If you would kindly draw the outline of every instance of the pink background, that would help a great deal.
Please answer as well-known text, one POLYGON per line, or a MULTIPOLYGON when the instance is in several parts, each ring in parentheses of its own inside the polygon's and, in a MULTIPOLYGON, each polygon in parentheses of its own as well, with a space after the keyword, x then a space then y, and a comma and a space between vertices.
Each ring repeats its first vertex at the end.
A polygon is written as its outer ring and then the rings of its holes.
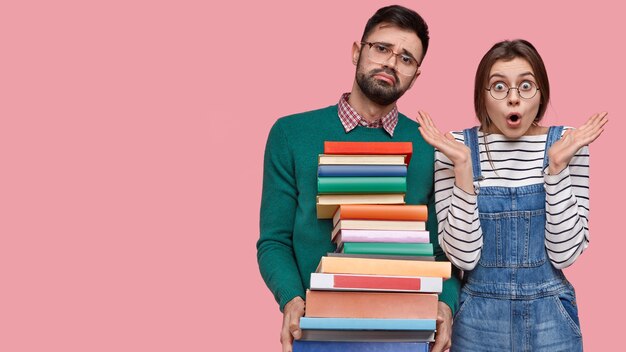
MULTIPOLYGON (((290 1, 228 2, 210 6, 208 1, 19 1, 2 3, 0 15, 0 351, 279 351, 280 312, 258 273, 256 261, 263 150, 269 129, 279 116, 335 104, 341 93, 351 89, 354 71, 350 58, 351 43, 359 39, 366 19, 387 2, 290 1)), ((398 1, 419 11, 430 24, 432 44, 414 88, 399 102, 400 110, 414 117, 419 108, 428 111, 444 131, 474 125, 472 102, 473 76, 480 57, 495 41, 520 37, 533 41, 543 56, 551 78, 553 98, 545 123, 578 126, 595 111, 609 110, 611 121, 605 134, 592 145, 591 247, 567 273, 577 289, 586 351, 608 350, 621 343, 622 292, 614 280, 620 276, 625 241, 617 220, 625 194, 617 168, 622 156, 618 131, 624 129, 624 87, 623 12, 616 1, 552 2, 530 0, 522 2, 398 1)))

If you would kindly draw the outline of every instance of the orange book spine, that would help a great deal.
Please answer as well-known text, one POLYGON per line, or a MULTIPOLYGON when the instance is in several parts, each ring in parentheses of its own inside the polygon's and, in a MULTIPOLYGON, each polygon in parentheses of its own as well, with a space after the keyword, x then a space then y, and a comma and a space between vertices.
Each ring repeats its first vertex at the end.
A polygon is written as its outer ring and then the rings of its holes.
POLYGON ((437 314, 438 299, 436 294, 402 293, 358 292, 312 291, 306 291, 306 316, 324 318, 384 318, 407 319, 437 319, 437 314))
POLYGON ((399 276, 415 276, 438 277, 446 279, 451 277, 451 262, 425 261, 377 259, 363 258, 322 257, 317 272, 325 273, 344 274, 384 275, 399 276))
POLYGON ((337 210, 339 215, 334 218, 334 223, 340 220, 348 219, 389 220, 427 221, 428 216, 427 205, 387 205, 365 204, 355 204, 353 205, 341 205, 339 209, 337 210))

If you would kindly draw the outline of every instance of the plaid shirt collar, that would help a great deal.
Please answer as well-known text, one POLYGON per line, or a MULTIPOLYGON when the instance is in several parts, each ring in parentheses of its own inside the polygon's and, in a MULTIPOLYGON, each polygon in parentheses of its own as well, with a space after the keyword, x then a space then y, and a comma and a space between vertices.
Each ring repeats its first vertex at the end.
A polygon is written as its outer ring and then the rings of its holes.
POLYGON ((346 134, 358 126, 359 125, 370 128, 384 128, 387 133, 392 137, 393 137, 394 130, 398 122, 398 110, 395 106, 391 111, 381 118, 371 123, 369 122, 355 111, 352 106, 348 103, 348 98, 351 93, 343 93, 338 104, 338 114, 341 122, 344 127, 346 134))

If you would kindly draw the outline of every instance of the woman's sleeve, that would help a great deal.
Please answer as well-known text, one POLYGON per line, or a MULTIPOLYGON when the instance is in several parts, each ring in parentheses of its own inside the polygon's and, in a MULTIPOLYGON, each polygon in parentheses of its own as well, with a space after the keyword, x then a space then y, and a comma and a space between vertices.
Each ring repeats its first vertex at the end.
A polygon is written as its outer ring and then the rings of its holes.
MULTIPOLYGON (((436 150, 435 155, 435 207, 437 214, 439 244, 449 259, 454 265, 463 270, 472 270, 478 262, 481 253, 483 238, 478 215, 477 198, 476 194, 468 194, 455 185, 453 165, 444 154, 436 150)), ((452 133, 458 141, 463 142, 463 136, 459 133, 452 133)))
POLYGON ((544 173, 544 177, 546 193, 546 212, 545 243, 548 255, 555 268, 562 269, 571 265, 588 246, 589 242, 588 216, 589 210, 589 147, 583 147, 575 155, 568 166, 557 175, 548 175, 544 173))

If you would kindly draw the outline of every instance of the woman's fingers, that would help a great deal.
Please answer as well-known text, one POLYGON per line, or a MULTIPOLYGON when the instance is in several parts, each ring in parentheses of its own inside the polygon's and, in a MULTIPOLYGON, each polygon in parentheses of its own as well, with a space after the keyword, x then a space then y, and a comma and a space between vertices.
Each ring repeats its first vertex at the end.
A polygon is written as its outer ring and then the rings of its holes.
POLYGON ((578 130, 583 130, 592 129, 600 127, 605 124, 607 121, 606 115, 607 117, 608 113, 609 112, 600 112, 602 113, 597 113, 593 115, 581 126, 580 126, 578 130))
POLYGON ((432 119, 428 113, 424 111, 419 111, 418 113, 422 118, 425 127, 433 131, 434 133, 441 134, 439 130, 436 127, 432 119))
POLYGON ((420 125, 418 128, 425 141, 436 148, 454 163, 457 160, 459 160, 464 157, 467 153, 465 145, 455 140, 454 136, 449 132, 445 133, 445 134, 438 130, 429 114, 424 111, 418 111, 417 121, 420 125))
POLYGON ((598 138, 603 131, 605 126, 608 121, 607 117, 608 113, 603 111, 602 113, 594 114, 588 121, 588 122, 575 131, 576 144, 580 147, 587 145, 594 141, 598 138))

